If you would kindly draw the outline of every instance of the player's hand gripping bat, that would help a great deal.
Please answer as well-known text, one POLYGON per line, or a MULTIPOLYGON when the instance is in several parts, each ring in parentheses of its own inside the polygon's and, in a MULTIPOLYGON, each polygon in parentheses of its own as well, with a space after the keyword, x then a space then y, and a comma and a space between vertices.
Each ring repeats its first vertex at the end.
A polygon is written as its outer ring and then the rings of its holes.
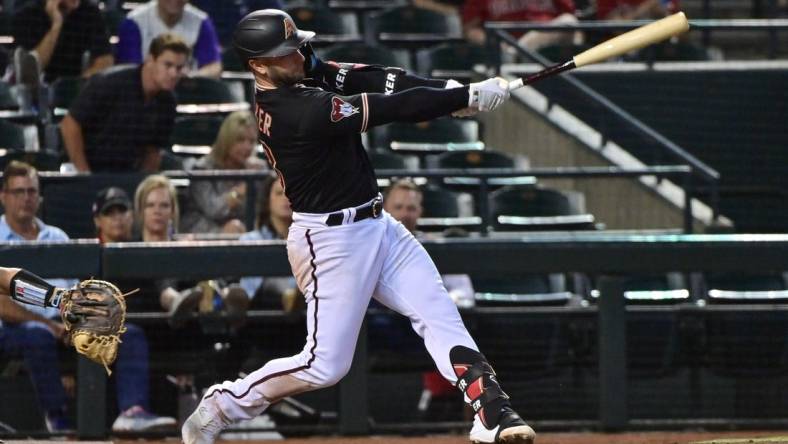
POLYGON ((682 11, 672 15, 632 30, 601 43, 575 56, 570 60, 563 63, 551 66, 533 74, 515 80, 509 83, 509 91, 513 90, 553 75, 575 68, 596 63, 667 39, 685 32, 689 29, 689 22, 682 11))

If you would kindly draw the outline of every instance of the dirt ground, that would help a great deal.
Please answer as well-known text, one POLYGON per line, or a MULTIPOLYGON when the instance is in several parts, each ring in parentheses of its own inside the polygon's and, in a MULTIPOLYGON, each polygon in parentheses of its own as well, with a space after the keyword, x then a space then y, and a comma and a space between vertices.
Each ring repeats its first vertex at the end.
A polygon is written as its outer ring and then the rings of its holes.
MULTIPOLYGON (((736 432, 646 432, 611 434, 583 433, 542 433, 537 436, 536 444, 688 444, 704 441, 704 444, 759 444, 788 444, 788 432, 771 431, 767 432, 736 432)), ((305 439, 289 439, 282 441, 239 441, 221 440, 217 444, 261 444, 279 442, 286 444, 469 444, 467 436, 455 435, 435 435, 415 438, 409 437, 385 436, 357 437, 316 437, 305 439)), ((140 444, 142 441, 115 441, 114 444, 140 444)), ((176 439, 160 441, 164 444, 175 444, 176 439)))

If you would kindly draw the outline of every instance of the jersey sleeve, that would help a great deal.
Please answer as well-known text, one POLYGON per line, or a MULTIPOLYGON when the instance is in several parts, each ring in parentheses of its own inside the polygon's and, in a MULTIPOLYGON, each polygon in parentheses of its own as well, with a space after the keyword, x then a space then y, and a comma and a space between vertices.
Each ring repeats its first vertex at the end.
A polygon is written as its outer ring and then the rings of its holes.
POLYGON ((445 89, 422 87, 416 87, 395 94, 365 93, 347 96, 326 92, 312 99, 313 103, 309 106, 301 133, 306 134, 312 133, 316 136, 331 136, 340 134, 365 132, 371 127, 397 121, 404 122, 417 122, 429 120, 445 115, 468 106, 468 87, 445 89))
POLYGON ((400 68, 394 67, 385 67, 378 65, 366 65, 328 61, 320 64, 313 74, 315 79, 327 86, 329 90, 341 94, 351 95, 365 92, 374 93, 390 94, 417 87, 443 88, 446 84, 446 80, 428 79, 413 75, 400 68))

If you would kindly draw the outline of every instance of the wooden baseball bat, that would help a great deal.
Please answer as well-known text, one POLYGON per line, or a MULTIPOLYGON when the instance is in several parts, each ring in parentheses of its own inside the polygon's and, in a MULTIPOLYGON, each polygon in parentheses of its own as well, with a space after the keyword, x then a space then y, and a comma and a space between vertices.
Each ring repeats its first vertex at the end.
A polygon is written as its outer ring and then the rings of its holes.
POLYGON ((510 91, 535 82, 542 79, 574 68, 592 64, 662 41, 685 32, 689 29, 689 24, 683 11, 669 16, 619 35, 576 55, 570 61, 548 67, 538 72, 515 80, 509 83, 510 91))

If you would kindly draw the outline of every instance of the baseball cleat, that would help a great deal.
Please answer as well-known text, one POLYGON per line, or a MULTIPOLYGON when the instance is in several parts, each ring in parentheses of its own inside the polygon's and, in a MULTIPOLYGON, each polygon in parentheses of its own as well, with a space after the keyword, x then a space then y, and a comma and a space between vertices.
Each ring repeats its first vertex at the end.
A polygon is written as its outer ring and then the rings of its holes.
POLYGON ((492 429, 487 429, 479 418, 479 415, 475 415, 473 426, 470 432, 470 441, 474 444, 534 444, 536 434, 533 429, 529 426, 512 410, 508 407, 504 407, 501 418, 498 425, 492 429))
POLYGON ((226 419, 215 404, 215 401, 203 399, 193 413, 185 421, 181 430, 183 444, 213 444, 223 429, 230 425, 230 421, 226 419))

